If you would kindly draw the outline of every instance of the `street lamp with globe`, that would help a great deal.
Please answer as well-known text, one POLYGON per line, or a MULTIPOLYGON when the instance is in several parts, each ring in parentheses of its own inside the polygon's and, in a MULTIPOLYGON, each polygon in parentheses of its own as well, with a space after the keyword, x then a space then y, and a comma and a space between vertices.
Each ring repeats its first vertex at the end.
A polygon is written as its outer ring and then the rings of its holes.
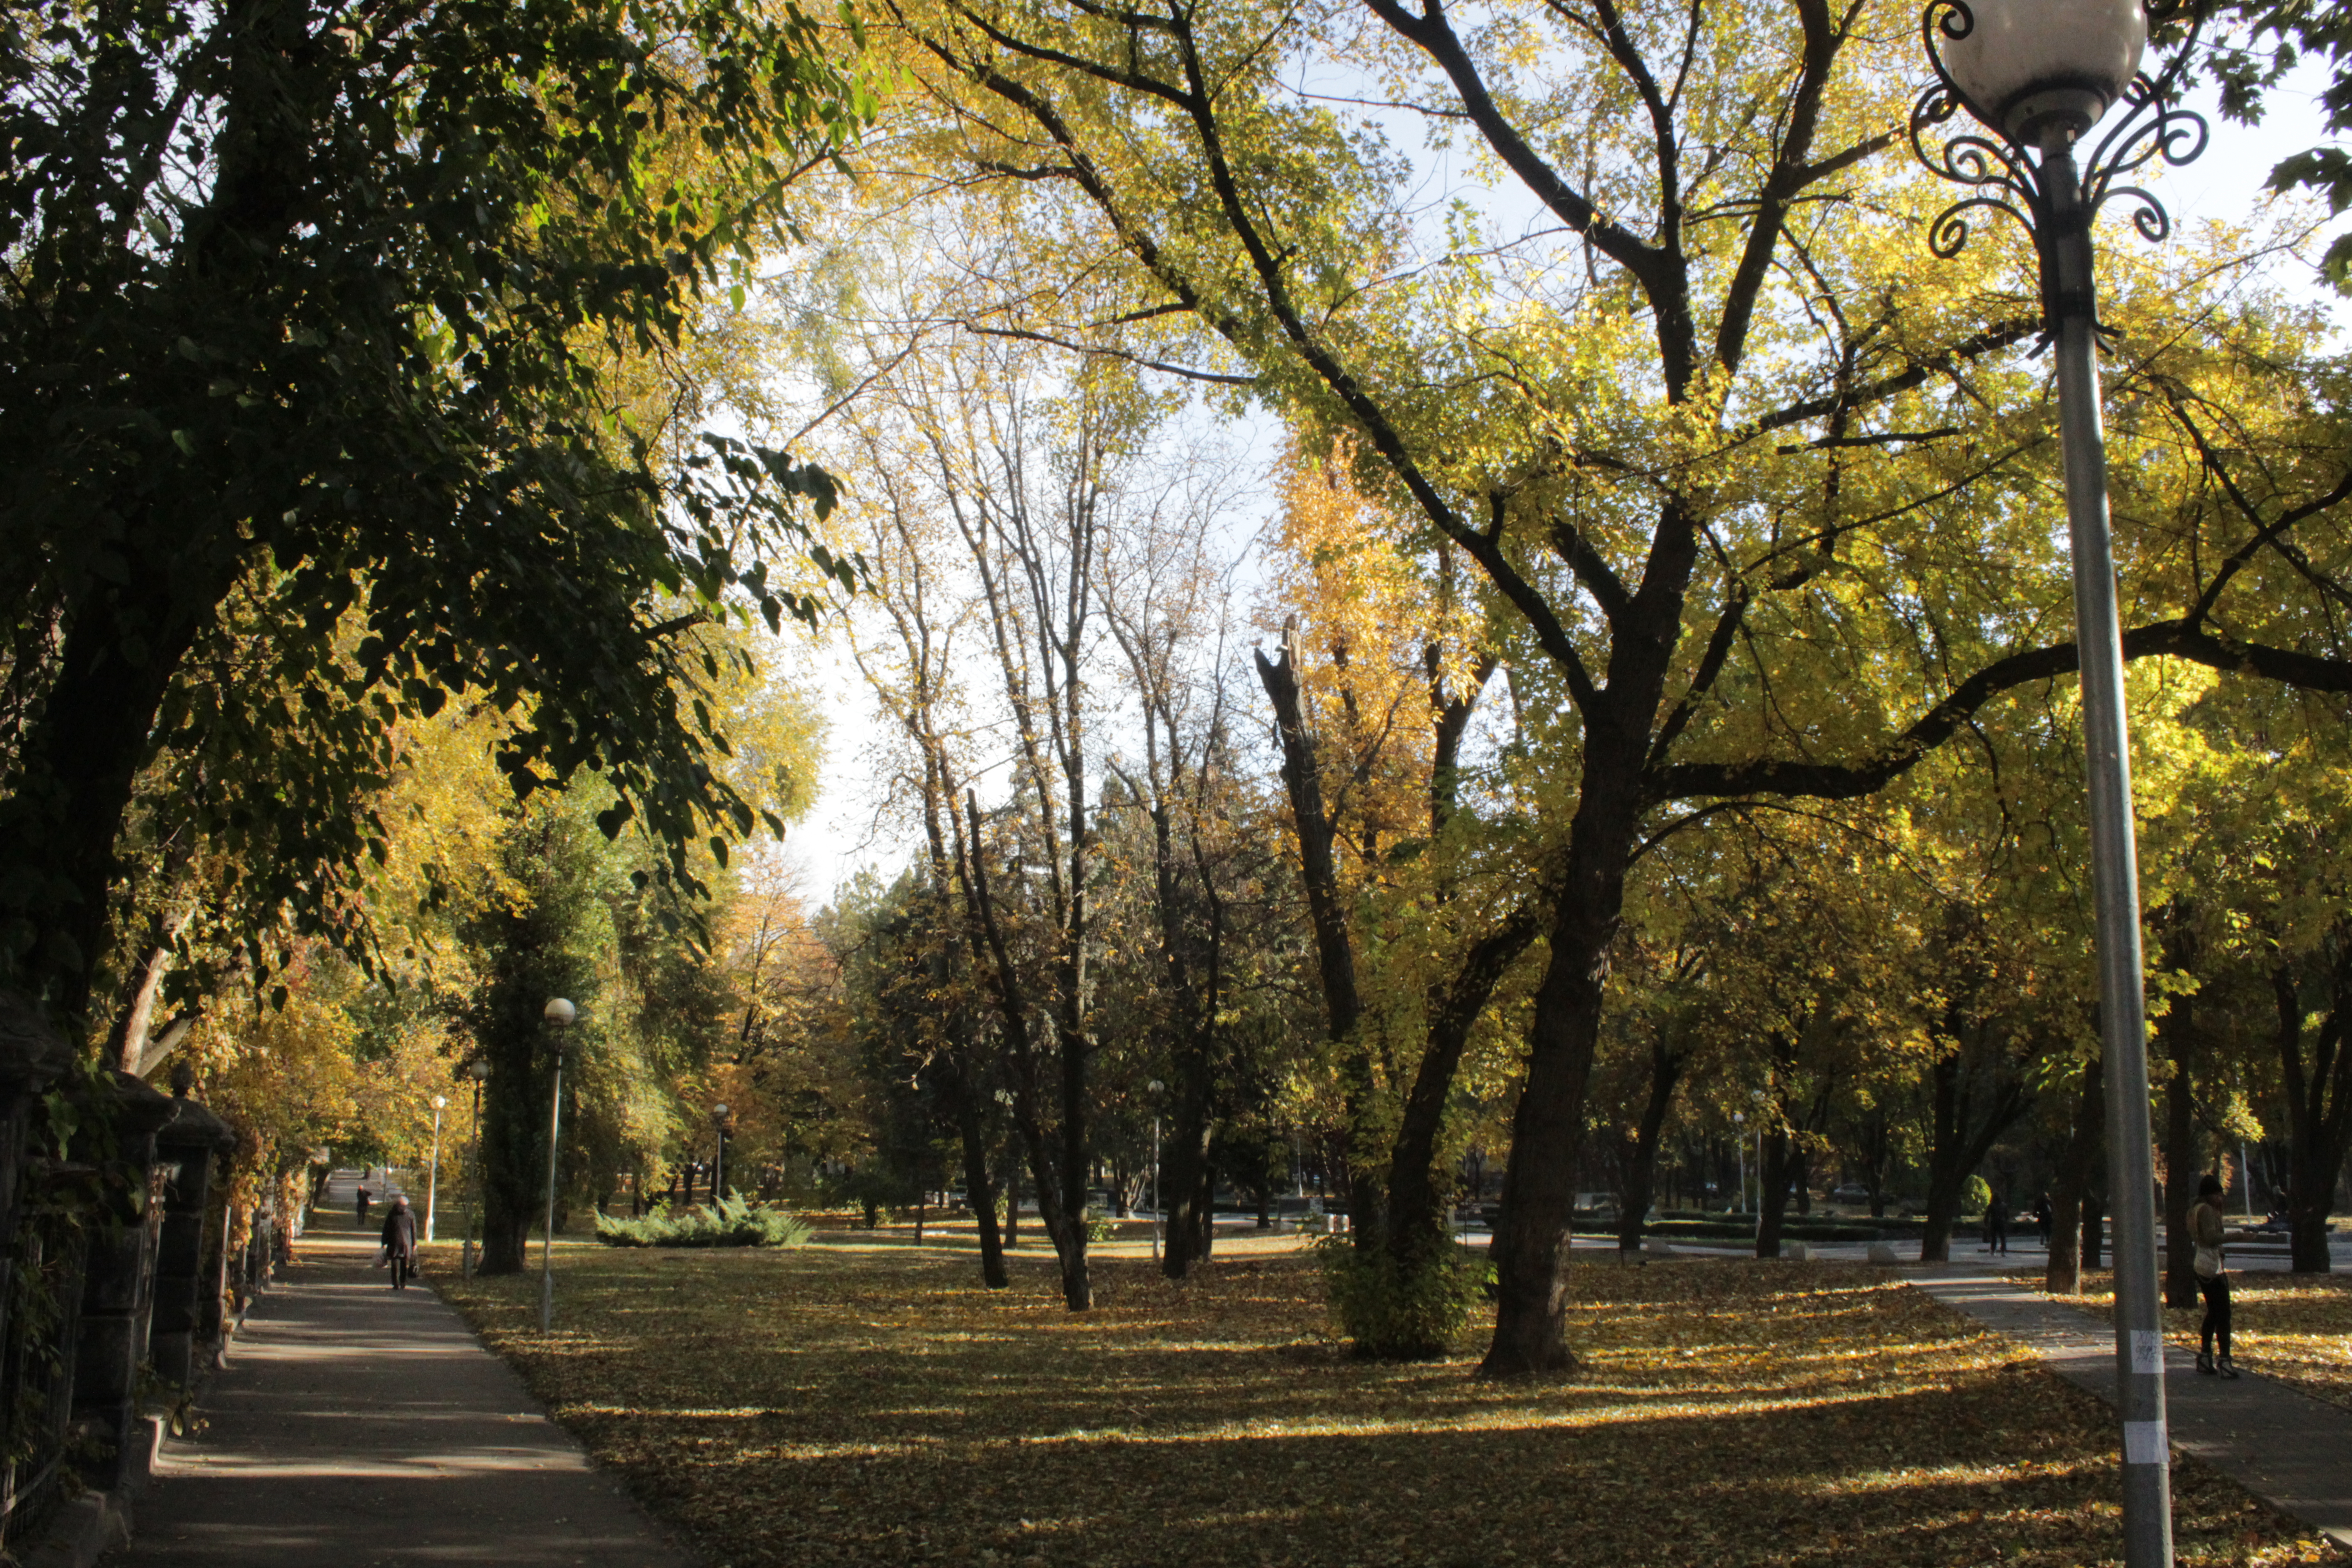
POLYGON ((2158 78, 2139 73, 2149 26, 2137 0, 1931 0, 1922 13, 1922 38, 1937 79, 1916 101, 1909 126, 1914 152, 1932 172, 1969 190, 1930 225, 1929 248, 1948 258, 1966 245, 1971 216, 1998 211, 2022 224, 2036 244, 2044 340, 2054 351, 2074 597, 2088 797, 2115 1230, 2116 1363, 2123 1433, 2125 1559, 2128 1568, 2168 1568, 2173 1560, 2145 1037, 2141 933, 2126 710, 2096 354, 2105 331, 2097 313, 2091 225, 2108 199, 2125 202, 2141 236, 2158 241, 2169 234, 2169 216, 2148 191, 2119 181, 2159 160, 2178 166, 2199 156, 2209 139, 2205 121, 2175 100, 2194 42, 2194 29, 2158 78), (1954 128, 1932 152, 1927 139, 1966 110, 1982 129, 1954 128))

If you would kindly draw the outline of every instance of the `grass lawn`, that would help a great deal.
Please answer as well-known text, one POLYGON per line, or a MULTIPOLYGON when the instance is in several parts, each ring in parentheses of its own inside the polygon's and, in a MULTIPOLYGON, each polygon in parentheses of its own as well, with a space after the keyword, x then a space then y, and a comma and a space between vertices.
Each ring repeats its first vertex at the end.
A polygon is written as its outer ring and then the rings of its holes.
MULTIPOLYGON (((2281 1272, 2231 1271, 2233 1362, 2242 1369, 2290 1384, 2315 1396, 2352 1409, 2352 1277, 2335 1275, 2293 1275, 2281 1272)), ((2203 1314, 2201 1307, 2166 1310, 2168 1331, 2174 1342, 2195 1348, 2203 1314)), ((2085 1274, 2083 1304, 2113 1317, 2112 1273, 2085 1274)))
MULTIPOLYGON (((1063 1312, 1046 1259, 1027 1253, 1008 1292, 982 1291, 971 1255, 838 1235, 785 1252, 616 1251, 583 1244, 558 1247, 558 1331, 538 1333, 536 1276, 458 1282, 450 1247, 432 1249, 433 1280, 642 1501, 690 1533, 716 1568, 855 1568, 881 1563, 1490 1568, 1556 1562, 1637 1565, 2096 1563, 2116 1553, 2115 1429, 2104 1405, 1874 1269, 1746 1262, 1579 1265, 1572 1333, 1590 1367, 1559 1381, 1495 1384, 1473 1379, 1474 1358, 1399 1367, 1354 1363, 1328 1342, 1313 1264, 1294 1253, 1227 1257, 1186 1287, 1167 1285, 1139 1258, 1102 1261, 1096 1312, 1063 1312)), ((2352 1561, 2210 1471, 2185 1461, 2175 1468, 2183 1564, 2352 1561)))

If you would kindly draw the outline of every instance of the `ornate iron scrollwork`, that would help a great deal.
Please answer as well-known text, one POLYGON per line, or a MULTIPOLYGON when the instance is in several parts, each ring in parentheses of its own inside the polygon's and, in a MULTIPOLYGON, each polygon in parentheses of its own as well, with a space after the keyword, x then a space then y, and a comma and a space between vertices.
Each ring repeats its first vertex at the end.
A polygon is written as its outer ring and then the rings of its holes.
MULTIPOLYGON (((2029 149, 1990 128, 1998 117, 1969 102, 1943 63, 1940 44, 1969 37, 1975 19, 1965 0, 1930 0, 1920 14, 1923 46, 1937 79, 1919 95, 1910 114, 1909 135, 1916 157, 1937 176, 1976 190, 1940 213, 1929 226, 1928 247, 1939 258, 1950 258, 1965 247, 1969 233, 1969 215, 1981 208, 2007 213, 2040 242, 2047 207, 2038 163, 2029 149), (1928 140, 1938 128, 1948 125, 1964 108, 1982 129, 1958 129, 1931 152, 1928 140)), ((2086 216, 2093 216, 2112 197, 2131 204, 2134 226, 2149 241, 2162 240, 2170 233, 2170 216, 2154 195, 2140 185, 2116 183, 2158 157, 2176 167, 2188 163, 2204 152, 2210 131, 2203 116, 2178 105, 2176 92, 2191 57, 2197 31, 2193 27, 2159 77, 2137 74, 2111 108, 2105 130, 2091 146, 2079 174, 2086 216)))

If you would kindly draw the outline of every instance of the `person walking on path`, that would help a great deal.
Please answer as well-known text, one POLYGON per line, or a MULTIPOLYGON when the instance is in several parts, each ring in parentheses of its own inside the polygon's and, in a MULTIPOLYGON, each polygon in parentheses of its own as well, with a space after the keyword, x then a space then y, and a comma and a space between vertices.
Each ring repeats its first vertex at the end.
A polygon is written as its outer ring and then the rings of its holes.
POLYGON ((415 1271, 416 1236, 415 1217, 404 1195, 396 1195, 393 1199, 383 1226, 383 1260, 391 1266, 393 1289, 403 1289, 415 1271))
POLYGON ((2004 1198, 1997 1191, 1990 1198, 1987 1212, 1987 1237, 1989 1249, 1998 1255, 2005 1256, 2008 1252, 2009 1209, 2004 1198))
POLYGON ((2222 1252, 2226 1226, 2221 1206, 2223 1186, 2217 1175, 2208 1174, 2200 1180, 2198 1203, 2190 1210, 2189 1227, 2195 1248, 2192 1266, 2206 1309, 2200 1330, 2200 1348, 2196 1363, 2200 1373, 2234 1379, 2239 1375, 2231 1361, 2231 1290, 2222 1252), (2220 1356, 2213 1354, 2218 1336, 2220 1356))
POLYGON ((2051 1241, 2054 1215, 2054 1206, 2046 1190, 2038 1195, 2032 1212, 2037 1225, 2042 1244, 2046 1249, 2051 1241))
POLYGON ((363 1180, 357 1187, 355 1201, 356 1228, 365 1229, 372 1195, 363 1180))

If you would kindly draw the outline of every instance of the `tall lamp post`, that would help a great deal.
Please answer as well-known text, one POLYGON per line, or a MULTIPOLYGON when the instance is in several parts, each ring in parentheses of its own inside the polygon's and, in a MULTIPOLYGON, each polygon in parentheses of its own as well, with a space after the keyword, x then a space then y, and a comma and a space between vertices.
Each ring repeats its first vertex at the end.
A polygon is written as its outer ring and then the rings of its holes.
POLYGON ((1744 1113, 1735 1111, 1732 1116, 1735 1126, 1735 1158, 1739 1187, 1737 1212, 1744 1214, 1748 1208, 1746 1161, 1747 1138, 1744 1113))
POLYGON ((1157 1107, 1158 1097, 1163 1092, 1164 1085, 1155 1078, 1147 1084, 1147 1090, 1153 1097, 1155 1108, 1152 1119, 1150 1201, 1153 1213, 1152 1254, 1155 1263, 1162 1259, 1162 1215, 1160 1196, 1160 1119, 1157 1107))
POLYGON ((437 1198, 437 1180, 443 1112, 447 1103, 446 1096, 436 1094, 433 1099, 434 1119, 431 1163, 428 1177, 428 1200, 425 1226, 425 1239, 429 1242, 435 1239, 434 1234, 437 1198))
POLYGON ((473 1272, 476 1240, 474 1233, 481 1227, 485 1182, 481 1156, 481 1100, 484 1084, 491 1070, 487 1058, 478 1056, 467 1064, 464 1071, 473 1089, 473 1142, 472 1163, 474 1175, 471 1215, 467 1223, 461 1260, 461 1276, 469 1279, 473 1272))
POLYGON ((545 1231, 543 1236, 541 1315, 542 1334, 551 1331, 553 1301, 551 1255, 558 1167, 562 1079, 567 1030, 578 1015, 572 1003, 561 997, 548 1001, 541 1015, 551 1029, 553 1049, 545 1231))
POLYGON ((2202 153, 2208 136, 2205 121, 2173 100, 2190 52, 2187 44, 2158 79, 2138 74, 2147 27, 2139 0, 1930 0, 1922 14, 1923 42, 1937 78, 1915 104, 1909 128, 1914 153, 1933 172, 1971 190, 1930 226, 1929 248, 1948 258, 1967 243, 1970 213, 2000 211, 2021 223, 2036 243, 2045 340, 2054 350, 2075 607, 2096 924, 2115 1237, 2116 1365, 2123 1441, 2125 1560, 2128 1568, 2168 1568, 2173 1562, 2135 833, 2101 407, 2092 221, 2109 197, 2124 198, 2143 237, 2162 240, 2170 219, 2148 192, 2116 181, 2158 158, 2178 166, 2202 153), (1924 138, 1964 110, 1989 133, 1958 128, 1933 153, 1924 138), (2093 143, 2087 136, 2118 105, 2123 115, 2093 143))

